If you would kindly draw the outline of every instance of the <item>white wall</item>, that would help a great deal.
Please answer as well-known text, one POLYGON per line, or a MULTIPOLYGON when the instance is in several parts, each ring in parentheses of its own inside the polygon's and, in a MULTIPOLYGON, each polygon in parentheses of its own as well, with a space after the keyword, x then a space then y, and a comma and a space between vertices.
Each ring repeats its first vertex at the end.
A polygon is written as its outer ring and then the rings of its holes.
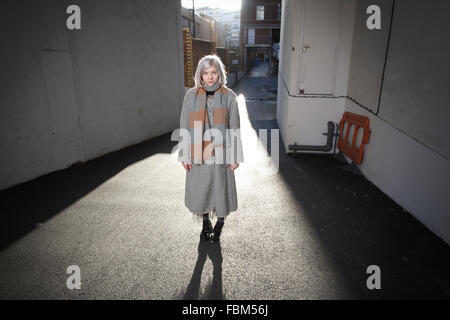
POLYGON ((348 96, 360 104, 376 113, 378 108, 384 68, 384 64, 386 57, 386 53, 390 31, 390 23, 393 4, 393 0, 383 0, 379 1, 367 0, 358 0, 357 2, 354 35, 352 47, 351 64, 350 74, 348 86, 348 96), (369 15, 366 12, 367 8, 374 4, 379 5, 381 12, 381 30, 368 29, 366 25, 366 21, 369 15))
POLYGON ((346 95, 349 75, 351 50, 356 1, 340 1, 341 6, 339 40, 336 52, 336 68, 333 91, 332 95, 319 97, 298 95, 298 91, 300 56, 299 52, 302 46, 302 38, 301 31, 303 12, 303 1, 290 1, 282 1, 282 17, 280 39, 280 62, 279 73, 277 119, 285 149, 288 153, 288 145, 296 143, 302 145, 325 145, 328 137, 322 134, 327 132, 327 121, 339 122, 345 107, 345 98, 340 97, 346 95))
POLYGON ((33 0, 15 1, 2 1, 0 13, 0 71, 0 131, 0 190, 53 171, 63 169, 78 161, 83 162, 108 153, 171 131, 179 126, 179 115, 184 92, 181 24, 181 9, 179 1, 148 0, 98 0, 94 1, 80 0, 33 0), (81 30, 68 30, 65 25, 67 5, 75 4, 81 7, 81 30))
POLYGON ((443 240, 450 244, 450 162, 450 145, 448 130, 450 93, 447 78, 450 73, 450 42, 443 40, 449 27, 450 2, 443 0, 428 2, 421 0, 396 0, 391 22, 392 0, 365 0, 344 2, 334 95, 328 98, 301 97, 296 94, 299 59, 291 47, 301 45, 300 24, 298 10, 303 1, 286 1, 282 2, 284 15, 287 3, 291 6, 282 22, 281 37, 281 54, 277 114, 280 131, 286 149, 295 142, 301 144, 324 145, 327 137, 320 135, 325 132, 326 118, 338 122, 345 110, 369 117, 372 132, 360 169, 367 178, 443 240), (382 10, 382 29, 369 31, 366 27, 366 9, 369 4, 379 5, 382 10))
POLYGON ((450 188, 450 168, 449 161, 408 135, 403 133, 387 122, 360 107, 348 99, 345 110, 370 117, 370 126, 372 131, 369 143, 365 149, 364 159, 359 167, 366 178, 378 187, 392 199, 450 245, 450 216, 449 212, 450 204, 449 192, 450 188))
MULTIPOLYGON (((368 116, 371 122, 372 133, 360 168, 366 177, 442 239, 450 243, 450 157, 450 144, 448 130, 450 93, 447 78, 450 71, 450 42, 442 40, 449 27, 448 13, 450 9, 450 2, 443 0, 429 2, 418 0, 396 0, 392 23, 390 43, 387 53, 387 58, 378 116, 347 99, 345 110, 368 116)), ((364 51, 353 50, 352 67, 354 62, 369 59, 364 51)), ((368 42, 377 43, 375 39, 378 35, 359 29, 368 42)), ((370 70, 364 69, 364 65, 359 65, 359 73, 371 76, 370 70)))

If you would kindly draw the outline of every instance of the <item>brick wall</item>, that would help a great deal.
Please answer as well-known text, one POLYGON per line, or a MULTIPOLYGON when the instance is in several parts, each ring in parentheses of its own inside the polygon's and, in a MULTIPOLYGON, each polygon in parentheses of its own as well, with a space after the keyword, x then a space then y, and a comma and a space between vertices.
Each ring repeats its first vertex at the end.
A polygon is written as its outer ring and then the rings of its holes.
POLYGON ((230 72, 230 68, 231 62, 229 55, 229 50, 225 48, 216 48, 217 54, 221 59, 224 65, 225 65, 226 71, 228 73, 230 72))
POLYGON ((265 29, 255 29, 255 43, 258 44, 271 44, 271 29, 267 29, 269 28, 265 29))
POLYGON ((192 56, 193 66, 193 73, 195 73, 199 60, 206 55, 212 54, 216 54, 216 46, 214 42, 198 39, 193 38, 192 40, 193 52, 192 56))
POLYGON ((216 48, 216 44, 213 42, 200 39, 192 38, 188 28, 184 28, 183 31, 184 64, 184 82, 186 87, 192 87, 195 85, 194 78, 195 73, 199 60, 206 55, 215 54, 219 56, 224 64, 226 69, 227 74, 231 72, 231 64, 232 60, 228 49, 220 47, 216 48))
POLYGON ((271 24, 275 21, 278 21, 278 12, 279 4, 282 2, 278 0, 267 1, 255 0, 243 0, 241 6, 241 19, 245 22, 250 21, 255 24, 271 24), (264 20, 256 20, 256 7, 264 4, 264 20))

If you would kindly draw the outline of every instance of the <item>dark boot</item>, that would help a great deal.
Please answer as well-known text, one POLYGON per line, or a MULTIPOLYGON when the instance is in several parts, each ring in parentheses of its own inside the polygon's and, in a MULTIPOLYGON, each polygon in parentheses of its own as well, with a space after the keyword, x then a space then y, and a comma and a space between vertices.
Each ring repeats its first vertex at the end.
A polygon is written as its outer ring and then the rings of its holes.
POLYGON ((211 222, 209 218, 203 220, 203 227, 200 235, 200 239, 203 241, 208 241, 210 238, 211 233, 213 230, 211 222))
POLYGON ((224 225, 224 222, 222 221, 217 221, 212 232, 213 233, 211 237, 211 241, 214 242, 218 242, 220 239, 221 232, 224 225))

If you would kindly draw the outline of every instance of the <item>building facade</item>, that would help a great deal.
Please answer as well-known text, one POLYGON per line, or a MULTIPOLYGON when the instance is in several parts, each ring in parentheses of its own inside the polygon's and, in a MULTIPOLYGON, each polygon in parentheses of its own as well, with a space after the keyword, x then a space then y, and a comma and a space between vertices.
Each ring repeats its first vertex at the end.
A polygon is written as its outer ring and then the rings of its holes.
POLYGON ((240 44, 239 40, 240 36, 240 11, 231 11, 219 8, 201 7, 203 8, 196 9, 196 13, 202 14, 213 17, 217 21, 221 23, 224 27, 225 31, 225 47, 232 49, 238 48, 240 44))
POLYGON ((242 0, 241 9, 240 44, 241 59, 240 64, 240 69, 247 73, 250 70, 251 66, 259 61, 266 61, 272 63, 278 60, 276 51, 273 47, 279 45, 280 37, 281 7, 281 0, 242 0))
POLYGON ((192 10, 184 7, 182 7, 182 24, 183 28, 189 28, 191 36, 194 38, 210 41, 215 43, 217 47, 226 47, 226 30, 223 24, 212 17, 205 14, 203 12, 196 9, 195 12, 195 20, 192 14, 192 10))
POLYGON ((199 15, 205 20, 209 21, 210 25, 210 35, 211 41, 215 43, 217 47, 226 47, 226 30, 223 24, 217 21, 212 17, 207 15, 201 14, 199 15))

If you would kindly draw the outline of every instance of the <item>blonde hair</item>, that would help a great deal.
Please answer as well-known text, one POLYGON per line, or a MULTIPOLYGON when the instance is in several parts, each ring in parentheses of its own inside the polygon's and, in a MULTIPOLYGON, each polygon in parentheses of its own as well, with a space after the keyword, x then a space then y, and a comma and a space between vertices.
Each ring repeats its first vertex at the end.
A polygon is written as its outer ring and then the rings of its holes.
POLYGON ((194 82, 195 80, 195 86, 199 87, 203 87, 202 75, 205 71, 207 69, 213 66, 218 70, 219 76, 218 83, 221 85, 226 85, 227 82, 225 68, 223 63, 220 58, 216 55, 207 55, 200 59, 198 63, 197 69, 195 75, 194 82))

